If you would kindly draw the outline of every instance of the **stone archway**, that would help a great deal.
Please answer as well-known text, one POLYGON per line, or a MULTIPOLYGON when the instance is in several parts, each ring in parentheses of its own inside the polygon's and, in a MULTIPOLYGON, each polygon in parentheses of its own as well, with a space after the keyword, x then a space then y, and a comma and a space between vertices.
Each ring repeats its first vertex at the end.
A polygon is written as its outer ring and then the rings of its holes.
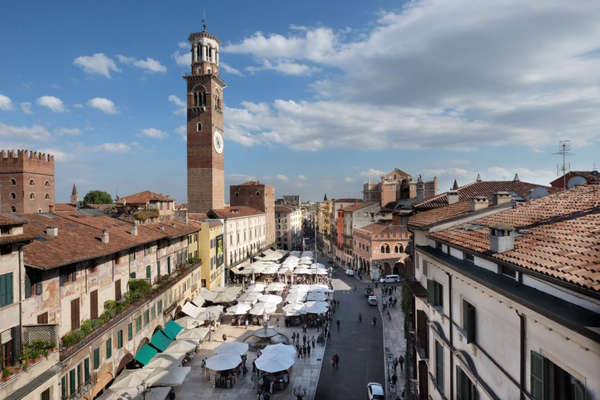
POLYGON ((392 273, 397 274, 401 277, 405 277, 406 275, 406 267, 404 263, 400 262, 396 262, 394 265, 393 270, 395 271, 392 273))
POLYGON ((381 265, 382 273, 383 275, 387 275, 392 274, 392 268, 389 262, 383 262, 381 265))
POLYGON ((128 364, 130 364, 134 359, 134 355, 130 353, 126 353, 119 363, 116 372, 116 377, 120 374, 122 370, 126 368, 128 364))
POLYGON ((157 332, 163 329, 162 325, 158 324, 160 325, 158 325, 155 327, 152 335, 153 335, 157 332))

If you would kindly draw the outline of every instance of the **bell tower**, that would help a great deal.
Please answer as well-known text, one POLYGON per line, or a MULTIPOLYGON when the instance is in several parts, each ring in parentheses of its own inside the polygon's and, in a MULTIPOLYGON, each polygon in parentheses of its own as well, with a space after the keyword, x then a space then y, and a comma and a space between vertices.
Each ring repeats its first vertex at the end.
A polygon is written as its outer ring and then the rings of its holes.
POLYGON ((220 209, 224 207, 224 145, 223 110, 223 90, 226 86, 219 76, 219 47, 221 43, 217 37, 207 32, 204 24, 204 31, 190 34, 189 39, 191 45, 191 74, 187 74, 183 77, 187 83, 187 183, 188 211, 192 213, 206 213, 212 209, 220 209))

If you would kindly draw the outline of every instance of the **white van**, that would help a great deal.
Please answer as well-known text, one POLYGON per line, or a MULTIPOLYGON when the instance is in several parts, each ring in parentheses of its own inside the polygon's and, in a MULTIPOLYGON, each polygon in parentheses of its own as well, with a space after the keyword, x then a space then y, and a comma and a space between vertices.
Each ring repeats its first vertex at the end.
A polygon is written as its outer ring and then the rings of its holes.
POLYGON ((390 274, 380 278, 379 282, 382 283, 391 283, 400 282, 400 278, 399 275, 395 274, 390 274))

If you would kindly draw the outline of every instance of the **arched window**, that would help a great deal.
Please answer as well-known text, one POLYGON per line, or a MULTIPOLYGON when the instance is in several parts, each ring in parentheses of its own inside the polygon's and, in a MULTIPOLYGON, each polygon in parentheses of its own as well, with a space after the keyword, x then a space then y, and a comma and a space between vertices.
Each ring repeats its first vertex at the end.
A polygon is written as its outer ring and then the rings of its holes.
POLYGON ((390 248, 389 244, 387 245, 386 246, 386 253, 390 253, 390 248))
POLYGON ((30 186, 34 186, 35 184, 35 182, 32 178, 29 182, 30 186))
POLYGON ((11 199, 14 200, 16 199, 16 193, 12 192, 10 194, 11 199))
POLYGON ((385 253, 385 247, 383 244, 381 247, 381 252, 382 254, 385 253))
POLYGON ((399 247, 399 251, 397 252, 402 253, 404 252, 404 249, 402 244, 400 244, 399 247))
POLYGON ((33 200, 34 198, 35 200, 35 194, 34 193, 30 193, 29 198, 33 200))
POLYGON ((45 187, 50 187, 50 182, 46 180, 45 183, 45 187))
POLYGON ((394 253, 398 253, 399 252, 398 249, 399 249, 398 246, 395 246, 394 251, 395 249, 394 253))
POLYGON ((15 206, 11 206, 11 212, 16 212, 16 207, 15 206))
POLYGON ((11 178, 10 181, 10 185, 12 186, 16 185, 16 180, 15 178, 11 178))
POLYGON ((202 125, 203 124, 199 123, 197 125, 197 130, 199 133, 202 129, 202 125))
POLYGON ((192 93, 194 101, 193 102, 195 107, 201 107, 206 105, 206 89, 203 85, 199 84, 192 89, 192 93))
POLYGON ((48 200, 50 199, 50 196, 47 192, 45 195, 45 199, 48 200))

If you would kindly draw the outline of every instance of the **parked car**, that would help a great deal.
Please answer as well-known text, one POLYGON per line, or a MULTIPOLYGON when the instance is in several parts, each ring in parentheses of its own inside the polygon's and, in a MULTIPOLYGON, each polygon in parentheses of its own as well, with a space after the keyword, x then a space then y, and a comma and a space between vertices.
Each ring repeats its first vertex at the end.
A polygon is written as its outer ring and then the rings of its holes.
POLYGON ((368 396, 369 400, 384 400, 385 396, 382 385, 378 383, 372 382, 371 382, 367 384, 367 388, 368 396))
POLYGON ((377 306, 378 303, 377 298, 376 296, 370 296, 369 295, 368 300, 369 305, 376 306, 377 306))
POLYGON ((380 278, 379 282, 382 283, 391 283, 400 282, 400 278, 399 275, 395 274, 390 274, 392 275, 387 275, 381 278, 380 278))
POLYGON ((352 269, 347 269, 346 271, 346 275, 350 276, 354 276, 354 270, 352 269))

